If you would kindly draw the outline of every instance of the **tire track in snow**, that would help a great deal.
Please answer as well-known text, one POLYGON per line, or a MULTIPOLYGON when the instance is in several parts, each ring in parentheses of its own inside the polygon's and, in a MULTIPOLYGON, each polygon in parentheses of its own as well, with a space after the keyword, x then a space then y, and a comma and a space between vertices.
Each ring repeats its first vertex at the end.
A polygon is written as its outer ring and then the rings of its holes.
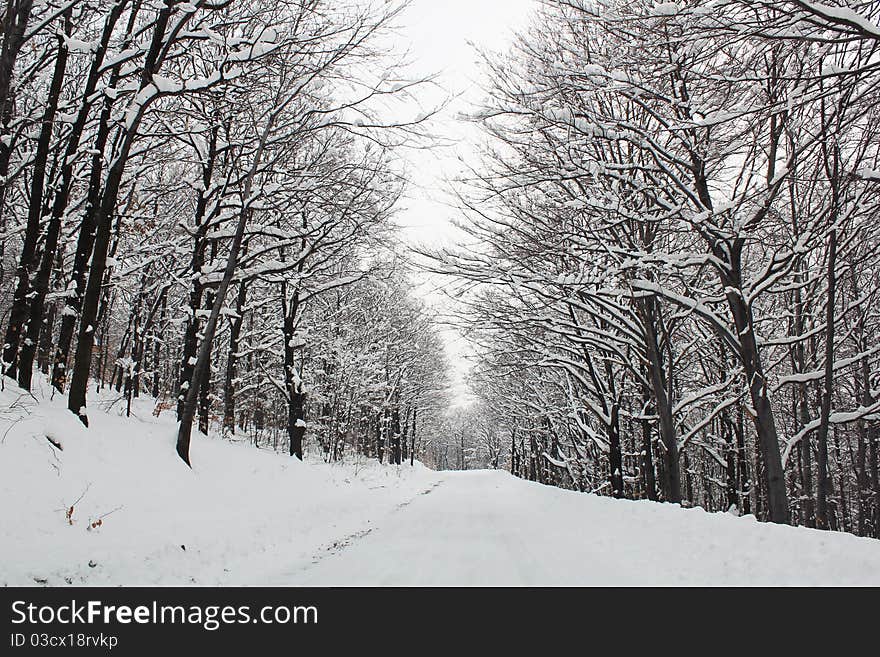
MULTIPOLYGON (((322 547, 312 556, 307 565, 299 570, 299 572, 305 572, 326 559, 331 558, 339 554, 379 528, 377 527, 369 527, 364 529, 354 532, 334 541, 327 545, 322 547)), ((436 489, 443 482, 438 480, 428 488, 418 493, 411 498, 400 503, 389 512, 385 517, 392 515, 407 507, 420 497, 428 495, 436 489)))
POLYGON ((398 511, 408 506, 420 497, 427 495, 434 491, 438 487, 441 485, 442 481, 438 480, 427 489, 419 493, 413 497, 399 504, 395 507, 394 512, 398 511))

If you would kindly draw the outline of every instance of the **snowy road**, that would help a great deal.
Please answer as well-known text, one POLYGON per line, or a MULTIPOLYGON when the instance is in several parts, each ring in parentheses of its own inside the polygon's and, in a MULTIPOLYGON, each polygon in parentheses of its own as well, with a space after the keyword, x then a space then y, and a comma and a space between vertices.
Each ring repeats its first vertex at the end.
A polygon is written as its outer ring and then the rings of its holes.
POLYGON ((519 480, 501 472, 442 473, 439 484, 406 502, 391 513, 373 520, 373 529, 353 536, 321 554, 307 567, 283 574, 272 584, 289 585, 768 585, 880 585, 880 541, 798 528, 760 524, 750 519, 644 502, 628 502, 569 492, 519 480))
POLYGON ((20 416, 0 423, 0 514, 16 521, 0 523, 0 585, 32 586, 297 585, 836 585, 880 585, 880 541, 846 534, 757 523, 754 519, 654 503, 616 500, 539 485, 496 471, 434 472, 421 465, 388 466, 355 455, 346 462, 299 461, 270 451, 194 435, 195 468, 183 466, 173 448, 176 429, 172 417, 154 418, 150 400, 135 400, 132 420, 123 415, 93 412, 88 431, 68 412, 63 399, 49 399, 32 410, 19 408, 14 385, 0 389, 0 407, 19 409, 20 416), (101 528, 90 527, 92 518, 103 518, 101 528), (45 438, 63 443, 63 451, 45 438))

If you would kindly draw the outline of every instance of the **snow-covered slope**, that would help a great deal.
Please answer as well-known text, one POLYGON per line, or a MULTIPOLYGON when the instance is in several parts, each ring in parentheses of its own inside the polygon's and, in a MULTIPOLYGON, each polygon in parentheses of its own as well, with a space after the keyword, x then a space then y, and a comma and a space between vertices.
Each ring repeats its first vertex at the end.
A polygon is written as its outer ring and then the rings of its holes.
POLYGON ((52 399, 43 379, 33 397, 22 393, 11 380, 5 378, 0 407, 0 585, 71 584, 113 585, 192 584, 271 584, 274 573, 307 564, 349 536, 365 532, 376 519, 431 486, 438 476, 424 467, 384 467, 361 457, 343 465, 301 462, 287 456, 194 433, 191 470, 179 460, 174 450, 175 428, 172 411, 154 418, 152 400, 136 400, 131 418, 123 417, 124 403, 111 405, 116 395, 89 404, 90 428, 84 429, 59 398, 52 399), (101 517, 101 525, 93 530, 90 524, 101 517), (73 505, 72 525, 65 516, 73 505))
POLYGON ((192 448, 193 471, 180 462, 173 449, 175 425, 170 413, 155 419, 150 400, 141 400, 128 420, 111 396, 90 406, 91 428, 83 429, 59 399, 51 400, 45 387, 33 396, 23 395, 8 378, 0 399, 0 585, 70 584, 455 585, 678 585, 880 585, 880 541, 843 534, 757 523, 753 520, 654 503, 620 501, 555 489, 519 480, 503 472, 436 473, 421 467, 385 467, 364 459, 336 465, 307 462, 214 438, 196 437, 192 448), (73 506, 72 525, 65 514, 73 506))

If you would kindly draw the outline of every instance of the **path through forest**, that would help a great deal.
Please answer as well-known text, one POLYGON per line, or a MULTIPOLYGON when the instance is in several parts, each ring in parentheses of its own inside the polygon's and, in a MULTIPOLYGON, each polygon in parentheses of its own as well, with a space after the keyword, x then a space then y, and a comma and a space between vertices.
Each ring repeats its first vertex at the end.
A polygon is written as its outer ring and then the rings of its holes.
POLYGON ((623 501, 566 491, 520 480, 500 471, 441 472, 439 483, 405 502, 394 511, 373 521, 374 528, 332 546, 306 567, 279 574, 277 585, 758 585, 880 585, 880 542, 849 535, 758 523, 753 520, 654 503, 623 501))
POLYGON ((193 444, 194 468, 185 467, 174 451, 174 416, 154 417, 150 399, 134 400, 132 416, 95 408, 88 430, 66 409, 62 398, 26 398, 11 385, 0 391, 0 406, 10 409, 0 423, 0 514, 16 520, 0 525, 0 585, 629 585, 880 585, 880 541, 848 534, 760 523, 756 519, 644 501, 620 500, 528 482, 501 470, 433 471, 420 464, 393 466, 355 454, 340 462, 326 463, 312 455, 305 462, 248 444, 198 435, 193 444))

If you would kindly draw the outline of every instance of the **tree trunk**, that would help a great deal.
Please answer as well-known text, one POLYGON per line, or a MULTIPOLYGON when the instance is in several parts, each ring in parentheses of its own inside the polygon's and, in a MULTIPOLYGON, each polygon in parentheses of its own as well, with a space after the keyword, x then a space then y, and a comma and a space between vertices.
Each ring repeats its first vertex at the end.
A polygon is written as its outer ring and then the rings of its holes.
MULTIPOLYGON (((809 434, 802 438, 799 448, 801 456, 801 463, 803 495, 804 523, 807 527, 815 527, 816 521, 813 485, 812 454, 809 434)), ((801 425, 805 426, 810 421, 807 396, 808 392, 806 384, 802 384, 799 388, 799 398, 798 402, 801 421, 801 425)))
MULTIPOLYGON (((197 355, 190 383, 186 391, 184 406, 179 425, 176 449, 179 456, 187 465, 191 465, 189 454, 192 426, 195 415, 200 384, 204 379, 205 371, 210 365, 211 348, 214 338, 221 309, 236 268, 245 228, 249 215, 249 205, 244 204, 239 213, 236 230, 231 243, 223 276, 216 291, 213 305, 204 329, 204 334, 197 355)), ((243 198, 249 199, 252 185, 250 178, 245 187, 243 198)))
POLYGON ((873 531, 874 538, 880 539, 880 432, 875 425, 868 431, 869 441, 869 459, 871 479, 873 491, 873 513, 872 517, 873 531))
POLYGON ((652 434, 650 421, 643 418, 640 422, 642 429, 642 458, 643 482, 645 489, 645 494, 648 500, 657 501, 657 492, 653 458, 652 434))
POLYGON ((153 350, 152 378, 151 393, 154 399, 158 401, 160 396, 160 376, 161 354, 161 348, 164 342, 164 333, 166 321, 167 309, 167 288, 163 288, 161 295, 160 308, 160 317, 158 329, 154 329, 152 338, 153 350))
MULTIPOLYGON (((211 362, 213 347, 212 343, 208 358, 208 366, 204 369, 201 381, 199 387, 198 414, 198 426, 199 430, 202 434, 207 436, 209 432, 210 397, 211 381, 211 362)), ((205 297, 205 302, 206 310, 210 309, 212 305, 212 294, 209 290, 205 297)))
POLYGON ((376 453, 379 463, 383 463, 385 446, 384 437, 383 416, 377 413, 376 420, 376 453))
POLYGON ((293 343, 295 328, 295 319, 297 315, 299 304, 299 293, 295 291, 289 310, 286 306, 286 284, 282 285, 282 294, 285 298, 284 337, 284 362, 285 386, 288 397, 288 415, 287 428, 289 440, 289 454, 301 460, 303 456, 303 441, 306 427, 305 422, 304 405, 306 396, 302 389, 302 383, 296 368, 293 343))
MULTIPOLYGON (((146 100, 140 103, 124 131, 119 151, 109 169, 104 183, 98 210, 94 217, 95 235, 89 274, 83 299, 78 338, 68 402, 68 408, 88 426, 88 421, 85 411, 87 385, 90 372, 94 339, 95 323, 97 319, 102 285, 106 268, 111 235, 112 219, 115 212, 123 174, 141 121, 150 103, 157 96, 151 96, 146 100)), ((145 58, 138 93, 153 84, 153 76, 157 68, 166 30, 173 7, 167 1, 159 12, 153 28, 151 43, 145 58)))
POLYGON ((828 434, 833 388, 834 326, 835 308, 835 272, 837 239, 836 230, 831 230, 829 237, 829 245, 827 271, 827 295, 825 321, 826 321, 823 387, 821 396, 819 426, 817 430, 817 469, 818 473, 817 486, 816 525, 819 529, 830 529, 829 510, 828 506, 831 487, 828 469, 828 434))
POLYGON ((623 488, 623 469, 621 447, 619 417, 619 407, 617 403, 612 403, 610 416, 611 420, 608 426, 609 448, 609 468, 610 472, 609 477, 612 491, 612 495, 616 498, 622 498, 624 493, 623 488))
MULTIPOLYGON (((54 360, 52 378, 53 386, 62 393, 67 383, 67 366, 77 319, 82 308, 82 303, 86 288, 86 275, 90 257, 94 247, 97 216, 100 212, 98 207, 100 195, 100 186, 103 170, 103 156, 110 130, 112 99, 108 96, 105 98, 94 146, 88 193, 85 207, 79 229, 68 293, 65 297, 65 303, 54 360)), ((109 217, 106 230, 109 238, 109 217)))
MULTIPOLYGON (((67 366, 77 318, 81 308, 86 282, 86 268, 94 245, 96 215, 98 211, 103 173, 103 157, 110 130, 112 105, 114 101, 109 94, 103 94, 103 103, 92 154, 92 160, 86 202, 82 220, 79 228, 69 292, 66 296, 57 345, 53 361, 52 386, 62 393, 67 383, 67 366)), ((104 55, 114 32, 114 28, 126 5, 126 0, 120 0, 112 9, 105 24, 101 42, 92 65, 83 95, 83 101, 71 132, 62 166, 62 185, 56 192, 51 222, 60 222, 67 208, 67 203, 73 182, 73 160, 90 113, 91 101, 100 78, 104 55)), ((139 5, 137 3, 129 16, 126 34, 132 34, 136 22, 139 5)), ((108 87, 112 89, 117 86, 121 65, 117 64, 112 70, 108 87)), ((131 41, 126 40, 125 48, 131 41)))
POLYGON ((645 333, 645 339, 648 370, 655 407, 658 418, 658 427, 663 450, 664 469, 663 479, 664 497, 668 502, 681 503, 681 489, 679 455, 677 440, 672 413, 671 401, 668 394, 668 382, 660 351, 657 332, 657 307, 655 298, 651 297, 640 302, 642 322, 645 333))
POLYGON ((395 405, 391 413, 391 422, 390 426, 391 438, 391 460, 394 465, 401 465, 401 431, 399 406, 395 405))
POLYGON ((726 412, 721 415, 720 423, 725 447, 726 465, 726 478, 727 508, 736 507, 740 512, 739 494, 737 476, 737 449, 732 424, 726 412))
POLYGON ((414 405, 413 410, 412 430, 411 437, 410 460, 410 465, 413 466, 414 464, 414 460, 416 441, 416 429, 417 411, 417 407, 414 405))
POLYGON ((737 455, 737 474, 738 490, 741 501, 742 512, 749 515, 752 511, 751 496, 752 484, 749 472, 745 441, 744 422, 742 406, 740 403, 736 405, 737 412, 734 427, 734 432, 736 437, 737 455))
POLYGON ((243 321, 243 315, 246 298, 246 284, 243 280, 239 285, 238 295, 236 301, 236 315, 230 323, 229 347, 224 384, 224 411, 223 428, 234 435, 236 426, 235 415, 236 410, 235 403, 235 393, 237 373, 237 352, 239 348, 239 342, 243 321))
POLYGON ((288 422, 289 454, 301 460, 303 459, 303 441, 306 430, 304 409, 306 394, 298 391, 292 393, 288 409, 288 422))
MULTIPOLYGON (((181 357, 177 411, 178 419, 182 416, 187 390, 193 378, 194 363, 198 346, 198 335, 200 322, 198 313, 202 306, 204 288, 201 279, 205 262, 206 238, 209 223, 205 217, 208 203, 207 191, 210 187, 216 162, 219 125, 215 124, 211 129, 208 147, 207 159, 202 168, 202 184, 197 196, 194 217, 194 223, 196 227, 190 263, 190 272, 191 280, 189 298, 189 313, 183 339, 183 352, 181 357)), ((208 302, 206 307, 211 307, 212 303, 208 302)))
MULTIPOLYGON (((120 0, 112 8, 105 22, 103 32, 91 65, 77 116, 71 128, 61 164, 61 182, 55 186, 52 211, 41 263, 35 283, 36 293, 31 305, 31 322, 41 323, 45 294, 39 295, 41 287, 48 285, 48 279, 57 246, 62 219, 66 211, 73 180, 75 158, 92 105, 92 98, 100 76, 105 53, 117 22, 128 0, 120 0)), ((58 341, 58 347, 53 359, 52 385, 61 393, 66 383, 66 368, 75 321, 84 284, 84 268, 91 248, 92 230, 90 226, 91 210, 95 204, 95 195, 91 194, 80 230, 75 259, 73 278, 77 296, 66 299, 58 341)), ((100 163, 105 143, 109 118, 109 105, 112 101, 106 95, 93 161, 90 189, 96 187, 100 177, 100 163)), ((116 68, 112 80, 119 73, 116 68)))
POLYGON ((400 442, 401 448, 401 455, 402 457, 401 462, 408 460, 408 437, 409 419, 411 408, 408 406, 405 408, 403 426, 400 442))
POLYGON ((740 256, 744 243, 738 238, 730 250, 731 257, 730 272, 723 282, 726 290, 726 298, 733 317, 739 341, 739 354, 746 377, 756 430, 757 441, 766 478, 769 513, 769 518, 773 523, 790 524, 790 514, 785 480, 775 421, 769 396, 769 392, 754 331, 751 309, 743 299, 740 270, 740 256))
POLYGON ((32 0, 8 0, 3 17, 3 38, 0 47, 0 182, 0 218, 0 230, 5 230, 5 200, 7 187, 6 182, 9 171, 9 163, 13 146, 9 128, 15 113, 14 94, 12 90, 12 82, 17 58, 23 46, 25 33, 32 9, 32 0))
MULTIPOLYGON (((68 53, 63 37, 59 35, 58 51, 43 115, 32 169, 28 213, 24 242, 16 272, 17 281, 4 341, 3 360, 7 366, 6 375, 16 377, 18 373, 17 361, 19 348, 28 315, 31 277, 36 261, 36 250, 43 210, 46 167, 56 112, 64 78, 68 53)), ((19 379, 19 385, 26 390, 30 390, 33 363, 39 335, 40 321, 32 322, 35 332, 34 339, 25 339, 26 355, 26 365, 19 379)), ((65 31, 69 34, 71 29, 68 10, 65 15, 65 31)), ((55 253, 49 260, 51 264, 55 253)))

